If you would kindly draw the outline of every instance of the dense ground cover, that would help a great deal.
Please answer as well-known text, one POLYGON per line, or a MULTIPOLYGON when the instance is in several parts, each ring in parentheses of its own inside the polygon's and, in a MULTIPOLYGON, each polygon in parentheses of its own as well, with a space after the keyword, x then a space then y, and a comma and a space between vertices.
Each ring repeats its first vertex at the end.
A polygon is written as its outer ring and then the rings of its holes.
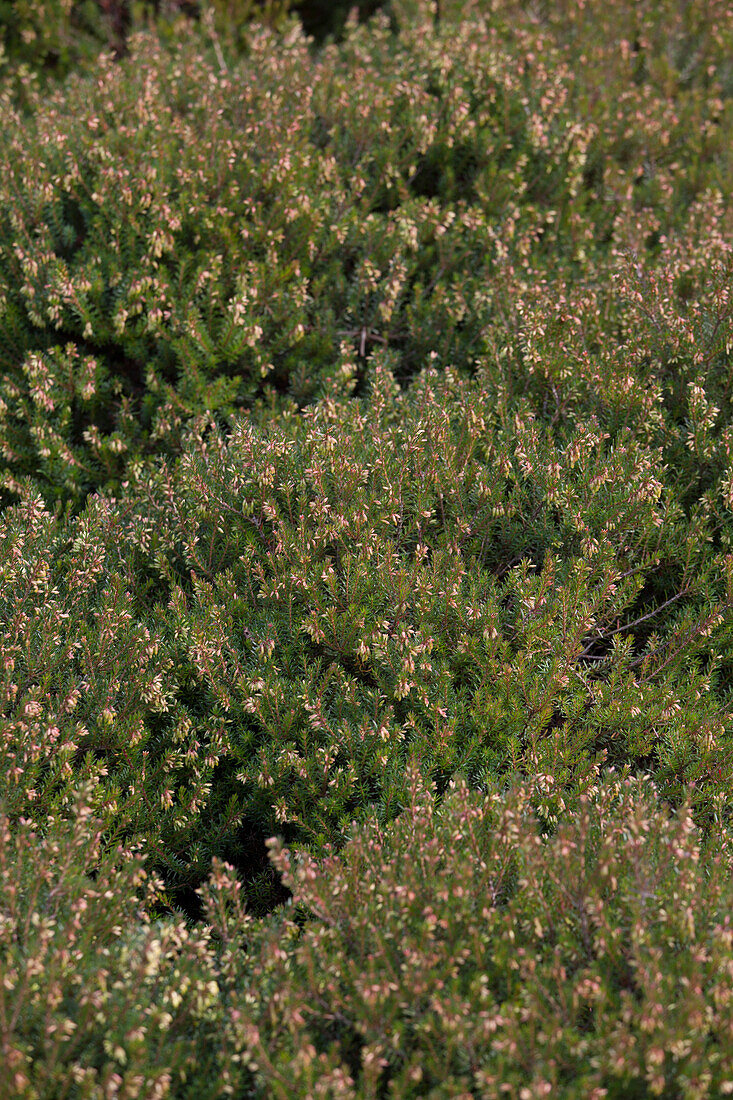
POLYGON ((505 1, 470 6, 398 4, 317 51, 296 24, 249 30, 238 51, 206 26, 132 34, 125 57, 88 59, 53 88, 17 73, 1 84, 0 205, 0 697, 0 1041, 11 1097, 41 1097, 718 1097, 733 1093, 733 699, 731 252, 733 16, 725 4, 596 3, 526 7, 505 1))

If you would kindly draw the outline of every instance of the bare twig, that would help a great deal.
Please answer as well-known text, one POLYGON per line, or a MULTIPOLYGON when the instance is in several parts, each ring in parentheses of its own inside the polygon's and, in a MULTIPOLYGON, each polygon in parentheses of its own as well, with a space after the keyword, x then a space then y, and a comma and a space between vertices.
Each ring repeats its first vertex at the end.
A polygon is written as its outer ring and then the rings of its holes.
POLYGON ((584 657, 589 654, 594 645, 604 641, 616 634, 625 630, 629 630, 656 615, 678 599, 685 595, 692 589, 688 586, 648 613, 627 624, 625 624, 609 631, 599 633, 590 644, 578 657, 584 657))
POLYGON ((204 12, 202 17, 207 33, 210 35, 221 71, 227 73, 228 69, 223 54, 214 21, 213 12, 211 7, 207 7, 204 12))

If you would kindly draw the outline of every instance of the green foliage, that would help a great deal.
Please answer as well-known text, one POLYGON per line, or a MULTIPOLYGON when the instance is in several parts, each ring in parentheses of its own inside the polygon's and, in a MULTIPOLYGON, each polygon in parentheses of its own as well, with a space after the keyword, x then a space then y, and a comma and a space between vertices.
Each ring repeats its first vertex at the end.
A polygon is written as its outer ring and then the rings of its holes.
POLYGON ((291 0, 209 0, 208 4, 200 6, 197 16, 206 23, 206 13, 210 10, 213 17, 214 33, 221 33, 227 47, 238 53, 246 51, 250 35, 249 24, 256 21, 276 29, 282 27, 286 20, 291 6, 291 0))
POLYGON ((190 930, 183 921, 150 921, 148 911, 161 886, 145 874, 139 853, 102 847, 103 826, 91 813, 92 785, 76 791, 64 818, 49 818, 40 837, 27 821, 13 822, 0 808, 0 1046, 3 1068, 3 1096, 20 1100, 44 1100, 51 1097, 98 1098, 120 1094, 145 1100, 172 1095, 207 1098, 221 1095, 225 1076, 210 1050, 211 1024, 220 995, 208 932, 190 930))
MULTIPOLYGON (((648 398, 649 368, 664 390, 676 438, 648 437, 687 450, 681 427, 692 415, 686 382, 702 387, 705 401, 727 417, 730 411, 728 307, 705 274, 710 268, 726 284, 724 195, 731 189, 729 114, 717 91, 694 84, 668 90, 666 78, 628 95, 620 119, 595 99, 553 40, 523 28, 472 20, 430 34, 416 17, 395 38, 384 19, 351 29, 342 46, 313 57, 294 26, 284 38, 253 30, 245 58, 228 60, 190 28, 164 49, 150 33, 132 36, 130 56, 118 64, 101 58, 94 77, 72 78, 51 97, 28 92, 30 115, 9 105, 0 147, 8 168, 0 185, 0 437, 5 459, 3 503, 10 502, 18 476, 34 475, 48 504, 71 499, 76 512, 95 488, 119 489, 132 463, 157 453, 180 454, 182 426, 206 410, 223 425, 261 399, 292 398, 301 407, 333 389, 361 392, 374 353, 388 350, 401 385, 433 360, 468 373, 497 358, 513 389, 561 426, 596 407, 615 432, 648 398), (672 297, 638 290, 637 285, 674 288, 672 297), (540 69, 522 60, 535 50, 547 59, 540 69)), ((717 34, 705 45, 714 70, 727 39, 717 34)))
POLYGON ((111 32, 109 21, 105 19, 104 6, 95 0, 3 0, 0 4, 0 61, 12 68, 22 66, 27 70, 50 73, 56 78, 62 78, 75 68, 91 64, 101 50, 108 46, 108 36, 111 32))
POLYGON ((343 842, 344 830, 372 806, 388 821, 405 801, 405 761, 410 750, 442 787, 459 770, 477 784, 515 771, 554 777, 539 810, 550 826, 585 785, 597 762, 643 767, 658 758, 662 791, 675 802, 693 781, 696 818, 705 830, 730 823, 730 687, 718 674, 732 663, 729 629, 733 587, 729 555, 706 552, 709 523, 699 515, 692 524, 658 477, 658 454, 628 437, 610 449, 592 419, 558 451, 551 432, 526 414, 507 415, 507 396, 486 371, 472 382, 428 371, 403 395, 387 368, 380 368, 364 400, 331 399, 274 423, 239 420, 229 440, 204 416, 188 435, 181 459, 138 468, 122 502, 95 497, 80 517, 51 517, 28 487, 27 504, 8 509, 2 554, 7 622, 4 695, 11 710, 5 759, 24 762, 11 786, 14 810, 39 820, 57 807, 68 771, 83 764, 87 775, 102 774, 97 795, 111 834, 142 838, 172 893, 199 883, 214 855, 230 859, 254 882, 266 910, 278 899, 263 877, 264 837, 281 828, 314 851, 343 842), (648 606, 660 573, 680 586, 666 601, 648 606))
MULTIPOLYGON (((128 1096, 348 1097, 725 1096, 733 1091, 730 1061, 733 701, 733 374, 731 370, 731 17, 723 0, 705 5, 589 0, 585 5, 398 1, 317 52, 281 6, 162 4, 133 16, 125 51, 71 63, 65 83, 43 90, 26 57, 0 90, 0 671, 0 1043, 11 1100, 128 1096)), ((52 59, 75 7, 58 5, 41 38, 17 38, 52 59)))
POLYGON ((290 0, 0 0, 0 69, 6 67, 6 76, 20 77, 21 87, 27 77, 36 78, 43 86, 62 81, 71 73, 80 74, 92 68, 100 52, 112 53, 118 60, 126 53, 130 34, 144 27, 152 28, 164 42, 174 42, 179 33, 184 33, 192 20, 203 25, 217 50, 221 50, 220 36, 226 48, 239 53, 246 48, 250 25, 254 20, 275 27, 281 26, 288 13, 290 0))
POLYGON ((541 840, 529 809, 533 783, 481 797, 460 782, 453 785, 439 810, 416 765, 409 773, 409 799, 399 820, 384 830, 373 819, 357 830, 343 852, 320 861, 294 855, 273 839, 270 852, 298 904, 313 916, 296 940, 287 922, 269 934, 250 980, 268 992, 257 1004, 243 995, 235 1027, 268 1097, 297 1100, 315 1090, 350 1100, 392 1096, 422 1098, 560 1096, 567 1098, 638 1096, 719 1097, 733 1090, 733 1060, 728 1036, 731 1028, 731 844, 707 866, 705 889, 700 891, 701 844, 686 808, 672 818, 661 808, 649 784, 609 775, 590 789, 573 817, 549 840, 541 840))

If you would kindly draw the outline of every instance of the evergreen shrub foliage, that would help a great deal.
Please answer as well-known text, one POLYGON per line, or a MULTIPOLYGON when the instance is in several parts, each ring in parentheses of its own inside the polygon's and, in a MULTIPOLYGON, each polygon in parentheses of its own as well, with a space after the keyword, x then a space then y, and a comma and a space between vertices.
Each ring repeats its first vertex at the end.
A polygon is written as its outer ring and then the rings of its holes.
POLYGON ((52 74, 55 79, 64 78, 72 69, 91 64, 97 56, 107 45, 111 49, 112 28, 101 5, 93 0, 4 0, 0 5, 0 62, 4 68, 12 72, 19 69, 26 74, 33 73, 40 78, 52 74))
POLYGON ((121 62, 104 56, 51 92, 0 84, 0 452, 0 1065, 12 1100, 128 1097, 515 1097, 732 1096, 733 670, 731 219, 731 17, 725 6, 588 0, 581 21, 573 5, 485 4, 433 6, 404 2, 317 53, 296 27, 253 30, 239 52, 211 20, 161 36, 138 32, 121 62))
MULTIPOLYGON (((656 765, 660 798, 688 806, 708 847, 730 835, 730 741, 714 667, 730 665, 725 606, 731 597, 729 558, 700 558, 707 541, 660 492, 653 455, 632 441, 610 453, 595 425, 585 426, 554 463, 549 432, 529 416, 506 416, 506 401, 485 376, 469 381, 428 371, 404 395, 386 369, 375 371, 367 400, 324 400, 310 411, 268 423, 239 422, 229 442, 201 418, 175 465, 162 459, 121 503, 97 496, 79 518, 50 516, 37 497, 5 511, 5 591, 17 634, 4 640, 6 714, 3 776, 11 822, 46 821, 49 813, 68 816, 74 776, 95 784, 88 798, 109 843, 133 836, 167 883, 152 913, 200 882, 213 858, 230 857, 245 876, 245 901, 262 914, 277 900, 277 886, 255 859, 268 834, 286 834, 313 859, 341 848, 368 812, 385 829, 411 799, 410 757, 442 791, 457 772, 486 792, 522 773, 534 780, 529 805, 550 834, 575 819, 601 764, 656 765), (672 573, 687 566, 683 596, 649 612, 639 601, 645 574, 654 572, 663 546, 672 573)), ((446 1095, 459 1095, 460 1070, 451 1068, 446 1095)), ((317 1063, 317 1072, 342 1073, 338 1063, 317 1063)), ((203 960, 218 981, 214 954, 203 960)))
POLYGON ((549 840, 541 840, 529 809, 533 784, 482 797, 461 782, 453 783, 439 810, 417 767, 408 770, 409 797, 400 819, 384 830, 373 819, 359 829, 341 854, 321 861, 294 855, 273 839, 270 852, 297 902, 313 916, 300 938, 287 922, 265 938, 253 973, 278 1009, 251 1011, 243 997, 232 1015, 233 1040, 245 1043, 268 1095, 283 1100, 322 1093, 333 1097, 536 1097, 723 1096, 733 1092, 731 845, 706 864, 705 890, 700 890, 701 847, 687 807, 668 817, 645 782, 608 776, 582 796, 578 810, 549 840))
POLYGON ((100 776, 99 807, 113 827, 146 836, 172 886, 194 885, 213 855, 242 854, 282 825, 319 851, 375 801, 388 819, 402 805, 408 747, 437 781, 462 770, 476 782, 514 770, 551 776, 542 809, 550 825, 591 773, 593 762, 654 766, 667 797, 677 801, 691 781, 702 828, 730 821, 730 609, 733 593, 730 555, 704 553, 709 526, 702 517, 691 524, 657 477, 658 456, 629 437, 611 450, 592 419, 559 450, 532 414, 508 413, 506 397, 484 374, 473 381, 426 371, 405 395, 385 368, 375 371, 368 400, 332 399, 264 426, 242 420, 229 439, 202 417, 178 460, 145 468, 122 503, 97 495, 80 517, 50 517, 37 496, 5 511, 3 600, 9 625, 3 638, 9 787, 18 813, 53 812, 68 771, 100 776), (681 586, 662 606, 648 607, 643 590, 661 568, 681 586))
POLYGON ((78 511, 88 491, 122 485, 129 463, 158 451, 179 452, 182 425, 206 409, 230 426, 232 413, 263 399, 290 396, 302 407, 338 380, 343 393, 362 386, 368 361, 377 350, 389 350, 401 385, 431 359, 471 372, 482 359, 500 357, 514 380, 559 421, 572 415, 574 395, 597 401, 603 388, 612 411, 618 386, 626 385, 625 404, 642 400, 650 371, 662 386, 669 361, 677 363, 665 399, 676 422, 696 418, 685 384, 694 379, 707 405, 729 412, 728 309, 705 276, 723 266, 727 209, 715 196, 728 193, 731 179, 728 100, 714 74, 726 64, 728 40, 716 24, 699 44, 708 64, 699 81, 682 84, 666 69, 638 85, 617 41, 616 84, 594 98, 589 73, 575 70, 550 34, 500 17, 445 25, 437 35, 428 16, 407 21, 396 39, 383 15, 314 57, 294 26, 284 39, 265 29, 254 33, 241 60, 203 51, 198 35, 182 32, 171 51, 147 34, 133 36, 130 55, 118 64, 101 58, 93 76, 72 78, 53 95, 31 94, 25 111, 5 99, 0 154, 8 167, 0 184, 0 438, 4 456, 3 501, 12 500, 18 478, 32 472, 49 503, 70 499, 78 511), (669 301, 638 291, 633 282, 660 279, 674 291, 669 301), (648 373, 625 369, 640 354, 648 373), (599 323, 614 341, 597 339, 599 323))
POLYGON ((150 921, 149 910, 160 891, 160 884, 146 875, 138 852, 102 847, 103 828, 90 809, 92 784, 77 788, 64 817, 46 819, 41 837, 26 819, 16 822, 0 809, 0 888, 2 892, 0 1022, 4 1097, 89 1097, 126 1096, 149 1100, 166 1097, 175 1078, 182 1096, 187 1075, 194 1073, 199 1085, 195 1097, 221 1096, 220 1064, 207 1050, 219 994, 207 930, 191 930, 184 921, 150 921))
POLYGON ((127 51, 129 35, 143 27, 153 28, 164 42, 175 38, 192 18, 203 23, 215 41, 221 33, 228 48, 245 49, 250 22, 255 21, 279 26, 287 14, 290 0, 137 0, 0 0, 0 65, 15 84, 21 102, 25 102, 25 87, 29 81, 46 87, 63 80, 71 73, 80 74, 93 68, 100 53, 104 52, 119 60, 127 51))

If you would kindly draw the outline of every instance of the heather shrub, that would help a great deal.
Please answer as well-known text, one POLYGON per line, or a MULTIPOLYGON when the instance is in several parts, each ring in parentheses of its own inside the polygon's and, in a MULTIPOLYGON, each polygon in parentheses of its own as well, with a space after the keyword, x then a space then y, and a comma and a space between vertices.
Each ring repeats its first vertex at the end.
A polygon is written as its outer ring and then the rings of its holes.
POLYGON ((93 816, 91 784, 75 791, 64 816, 45 819, 42 834, 26 820, 14 821, 0 808, 0 1053, 3 1069, 2 1096, 12 1099, 131 1097, 149 1100, 173 1095, 200 1098, 222 1096, 223 1072, 216 1059, 224 1050, 220 1033, 212 1049, 212 1026, 219 1003, 216 966, 207 929, 190 929, 183 920, 151 920, 149 915, 162 886, 146 874, 139 853, 103 845, 104 825, 93 816))
POLYGON ((255 1068, 261 1096, 292 1100, 311 1095, 351 1098, 542 1097, 720 1097, 733 1093, 733 994, 730 839, 707 860, 687 804, 671 816, 660 804, 650 783, 610 774, 593 784, 552 838, 542 838, 529 808, 536 779, 502 794, 496 788, 481 796, 461 781, 452 783, 440 807, 417 766, 408 770, 408 798, 401 816, 385 829, 373 818, 355 829, 343 852, 318 860, 271 841, 271 856, 293 893, 293 902, 310 916, 301 932, 287 919, 263 938, 227 1030, 255 1068))
MULTIPOLYGON (((47 503, 71 500, 77 513, 94 488, 118 490, 131 463, 158 453, 179 454, 184 425, 205 411, 230 430, 233 415, 264 402, 293 400, 301 407, 332 391, 362 393, 375 352, 388 352, 401 386, 432 361, 470 374, 489 361, 545 416, 560 424, 588 387, 632 388, 638 402, 646 379, 630 382, 626 360, 605 362, 593 330, 638 332, 639 305, 622 292, 629 251, 635 249, 642 278, 673 283, 666 314, 707 332, 719 351, 705 362, 712 379, 695 379, 721 414, 729 414, 726 308, 711 313, 694 272, 687 274, 691 207, 709 210, 705 227, 724 238, 728 208, 714 196, 730 192, 730 114, 717 71, 725 66, 725 38, 712 25, 704 44, 707 77, 677 84, 653 68, 643 87, 632 81, 617 37, 618 81, 630 78, 615 115, 593 95, 589 67, 577 68, 560 33, 518 20, 510 9, 434 27, 428 8, 406 6, 396 35, 384 15, 349 30, 343 43, 314 55, 293 23, 286 36, 253 29, 242 57, 217 52, 205 34, 184 27, 164 48, 150 33, 132 35, 129 55, 118 64, 101 57, 92 76, 73 76, 51 96, 31 93, 25 111, 3 99, 7 120, 0 143, 7 170, 0 185, 0 440, 3 450, 3 503, 10 503, 23 474, 35 477, 47 503), (584 372, 576 372, 573 355, 589 357, 584 372)), ((679 384, 666 400, 680 423, 693 415, 689 391, 679 384)), ((718 255, 701 241, 700 271, 718 255)))
POLYGON ((22 66, 25 72, 34 71, 39 75, 52 74, 57 78, 64 78, 72 68, 91 64, 105 47, 111 49, 114 34, 111 20, 107 18, 103 5, 92 0, 17 0, 13 3, 4 2, 0 8, 0 64, 11 72, 22 66))
POLYGON ((276 809, 276 821, 297 823, 313 841, 352 813, 370 791, 388 806, 399 800, 406 743, 438 777, 464 768, 474 778, 522 766, 574 784, 598 753, 610 763, 651 763, 670 798, 695 780, 698 799, 722 799, 707 821, 726 818, 730 750, 725 721, 729 712, 731 575, 729 555, 709 552, 705 514, 687 519, 674 492, 662 485, 658 454, 625 437, 610 449, 593 418, 581 425, 559 454, 552 437, 529 413, 507 413, 506 396, 487 372, 472 382, 428 371, 403 395, 386 367, 376 371, 364 402, 325 400, 299 416, 236 425, 228 447, 220 432, 204 441, 194 434, 172 477, 166 468, 135 485, 139 516, 128 527, 130 544, 146 548, 147 570, 166 581, 156 616, 177 655, 231 716, 233 744, 251 782, 276 809), (645 587, 661 573, 668 598, 648 607, 645 587))
MULTIPOLYGON (((172 832, 187 853, 187 866, 203 876, 209 865, 191 839, 187 821, 198 821, 223 745, 218 721, 179 706, 170 676, 171 662, 156 635, 147 626, 132 597, 130 576, 120 566, 120 522, 107 501, 95 499, 76 524, 45 513, 39 497, 30 490, 23 504, 8 510, 3 517, 0 597, 4 627, 2 639, 2 718, 0 722, 0 790, 9 820, 31 819, 42 830, 48 815, 64 816, 73 785, 81 781, 95 781, 90 804, 105 823, 105 842, 143 842, 169 880, 177 882, 175 847, 160 840, 172 832), (162 737, 154 721, 159 712, 168 712, 174 727, 162 737)), ((217 845, 217 821, 209 818, 206 827, 209 844, 217 845)), ((227 835, 233 823, 225 817, 221 830, 227 835)))
POLYGON ((733 618, 731 371, 731 16, 726 6, 589 0, 585 5, 398 1, 319 51, 290 21, 284 31, 238 26, 238 6, 215 2, 194 25, 175 2, 129 38, 127 55, 82 64, 51 92, 22 66, 0 89, 0 648, 0 1026, 13 1096, 340 1097, 724 1096, 733 1092, 730 1056, 733 618))
POLYGON ((70 73, 82 74, 93 68, 101 52, 111 54, 117 61, 127 53, 129 35, 144 27, 151 29, 165 42, 174 41, 179 33, 186 33, 189 20, 194 19, 203 26, 215 51, 245 49, 250 24, 254 19, 275 26, 281 25, 290 5, 288 0, 135 0, 6 0, 0 7, 0 72, 13 84, 19 103, 26 103, 29 83, 44 87, 63 81, 70 73))
POLYGON ((239 420, 229 438, 202 417, 185 439, 183 457, 135 467, 123 499, 95 496, 80 517, 49 515, 29 483, 27 504, 6 510, 2 551, 6 603, 4 777, 14 811, 40 820, 60 804, 70 774, 100 775, 97 807, 114 836, 140 838, 175 899, 202 881, 213 855, 233 861, 248 880, 248 902, 265 912, 282 896, 265 860, 264 838, 276 831, 316 852, 343 842, 344 830, 373 805, 387 822, 404 802, 406 754, 414 751, 441 789, 457 771, 479 786, 512 772, 551 777, 537 809, 550 828, 571 807, 598 763, 653 768, 665 798, 677 802, 691 782, 698 825, 718 829, 730 823, 730 556, 710 549, 705 514, 689 522, 659 467, 659 455, 627 435, 611 449, 592 417, 561 448, 526 408, 510 414, 505 395, 486 372, 472 381, 428 371, 404 394, 384 366, 375 371, 365 400, 325 399, 300 414, 239 420), (647 605, 644 588, 658 574, 678 586, 663 603, 647 605))

